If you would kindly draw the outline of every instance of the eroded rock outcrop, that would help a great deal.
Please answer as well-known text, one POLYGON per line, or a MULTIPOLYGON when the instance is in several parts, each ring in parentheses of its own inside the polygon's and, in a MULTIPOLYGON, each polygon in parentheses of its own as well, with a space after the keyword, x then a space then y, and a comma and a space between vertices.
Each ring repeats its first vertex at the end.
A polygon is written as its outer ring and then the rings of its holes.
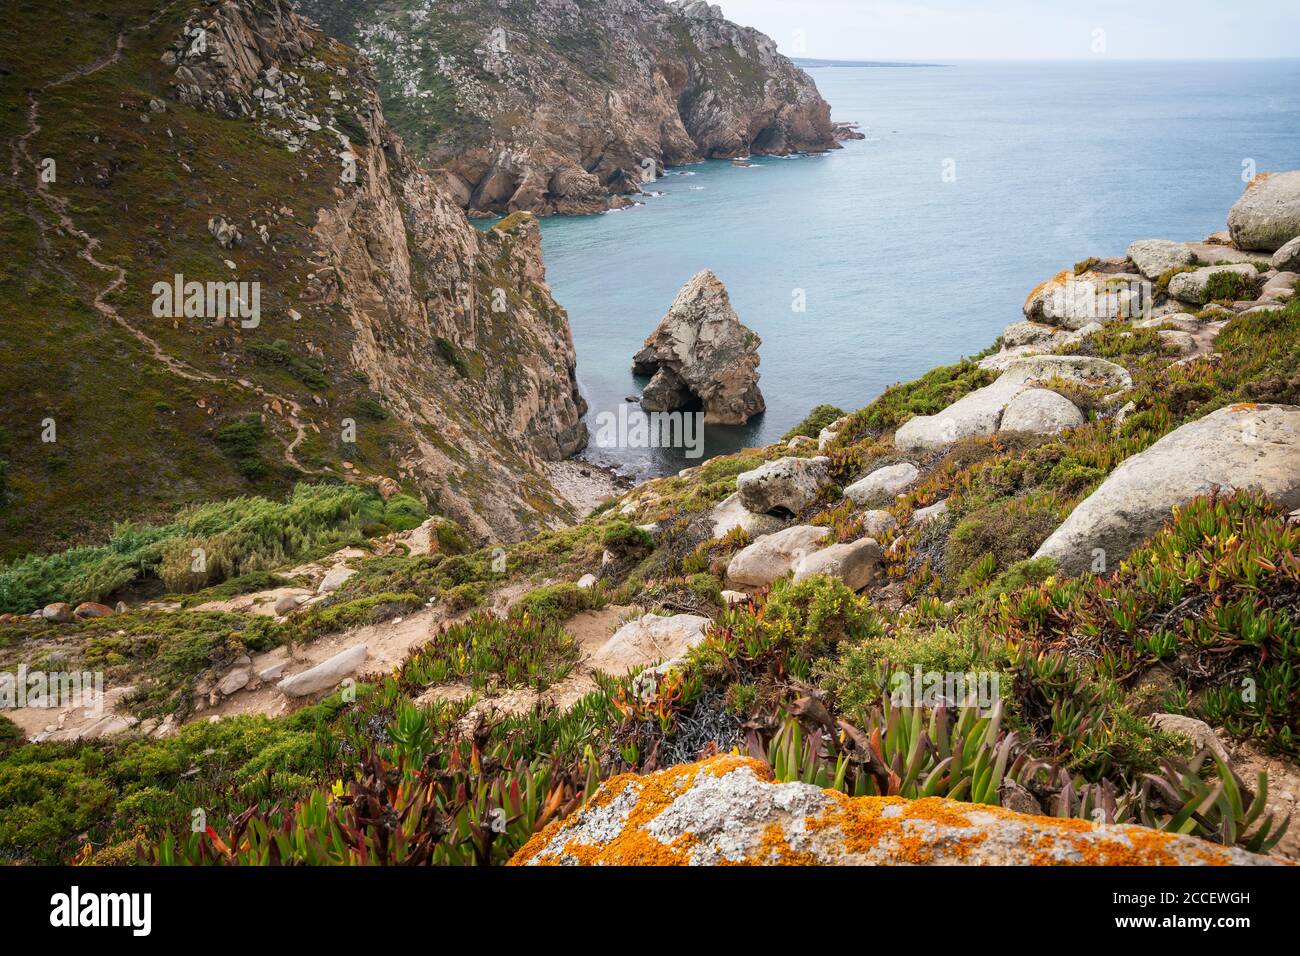
POLYGON ((666 3, 661 0, 607 0, 594 4, 541 0, 527 4, 464 0, 339 4, 333 0, 304 0, 303 8, 331 32, 358 45, 376 65, 388 110, 419 153, 439 165, 455 199, 466 209, 484 212, 591 213, 637 192, 666 166, 699 160, 838 148, 829 108, 810 77, 779 53, 770 37, 725 20, 717 6, 699 2, 666 3))
MULTIPOLYGON (((423 489, 430 505, 486 538, 512 538, 573 516, 568 504, 549 482, 544 462, 564 458, 586 445, 569 322, 546 286, 537 222, 523 212, 482 233, 470 226, 453 196, 414 161, 383 115, 374 75, 355 52, 326 37, 282 0, 238 0, 198 10, 163 56, 177 101, 252 123, 262 135, 284 146, 303 165, 302 180, 325 176, 333 183, 334 201, 315 210, 309 235, 285 243, 285 248, 311 246, 306 264, 277 253, 274 244, 258 249, 259 257, 285 258, 284 270, 307 272, 297 303, 294 333, 309 341, 288 346, 318 353, 328 379, 352 386, 362 380, 402 429, 384 466, 423 489)), ((321 417, 316 431, 337 431, 340 413, 329 414, 303 406, 303 418, 321 417)))
POLYGON ((699 403, 709 424, 742 424, 766 408, 758 383, 760 338, 740 322, 722 282, 709 270, 698 273, 681 289, 665 316, 634 357, 633 373, 653 376, 640 401, 645 411, 675 411, 699 403))
POLYGON ((1019 813, 1004 808, 933 798, 910 800, 899 797, 851 797, 804 783, 775 783, 767 766, 749 758, 727 755, 642 776, 627 774, 609 780, 586 807, 538 832, 511 860, 511 865, 1026 865, 1274 865, 1273 859, 1189 837, 1131 825, 1110 825, 1019 813))

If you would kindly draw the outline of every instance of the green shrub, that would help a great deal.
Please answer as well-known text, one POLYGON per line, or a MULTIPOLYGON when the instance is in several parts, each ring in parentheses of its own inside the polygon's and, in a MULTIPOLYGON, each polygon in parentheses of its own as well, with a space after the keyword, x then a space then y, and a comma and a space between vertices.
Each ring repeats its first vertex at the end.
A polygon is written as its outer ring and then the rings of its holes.
POLYGON ((816 439, 824 428, 845 415, 844 411, 835 406, 827 404, 821 404, 814 407, 806 417, 782 436, 781 441, 787 442, 798 436, 802 436, 816 439))

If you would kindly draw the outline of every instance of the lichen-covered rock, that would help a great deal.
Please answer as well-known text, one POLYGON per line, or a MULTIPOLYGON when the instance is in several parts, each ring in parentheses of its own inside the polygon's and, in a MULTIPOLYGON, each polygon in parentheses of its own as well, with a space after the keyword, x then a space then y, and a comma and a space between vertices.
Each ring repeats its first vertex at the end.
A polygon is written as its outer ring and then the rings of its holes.
POLYGON ((653 376, 640 401, 645 411, 672 411, 684 408, 697 399, 703 407, 706 424, 742 424, 766 408, 758 385, 759 337, 741 323, 732 306, 724 284, 710 270, 701 271, 686 283, 653 333, 647 339, 634 358, 633 372, 653 376))
POLYGON ((797 562, 808 554, 820 549, 831 533, 830 528, 804 525, 799 525, 761 537, 732 557, 727 570, 728 580, 736 584, 753 587, 766 587, 790 572, 797 562))
POLYGON ((1026 319, 1077 330, 1094 322, 1104 324, 1123 319, 1131 319, 1143 314, 1150 306, 1150 284, 1144 276, 1135 274, 1086 272, 1079 276, 1071 271, 1063 271, 1031 291, 1022 308, 1026 319))
POLYGON ((1192 271, 1175 275, 1168 284, 1169 294, 1181 302, 1204 304, 1209 301, 1211 293, 1210 284, 1213 277, 1221 273, 1234 273, 1251 286, 1257 283, 1259 274, 1253 265, 1246 263, 1206 266, 1192 271))
POLYGON ((1053 557, 1065 573, 1076 574, 1097 566, 1100 557, 1105 568, 1113 567, 1170 518, 1172 509, 1218 488, 1222 491, 1261 489, 1288 509, 1300 506, 1300 406, 1244 404, 1226 407, 1176 429, 1144 451, 1123 461, 1041 546, 1034 557, 1053 557))
POLYGON ((511 860, 511 865, 1196 865, 1273 865, 1276 860, 1186 836, 1166 833, 1135 825, 1104 825, 1083 820, 1027 815, 1004 808, 931 798, 912 801, 899 797, 854 797, 802 783, 774 783, 767 765, 743 757, 727 755, 642 776, 623 774, 605 783, 586 807, 538 832, 511 860))
POLYGON ((1196 263, 1196 256, 1185 244, 1166 240, 1140 240, 1133 243, 1128 247, 1127 254, 1142 275, 1153 280, 1157 279, 1164 273, 1172 269, 1196 263))
POLYGON ((1275 173, 1260 173, 1248 183, 1243 194, 1228 212, 1228 225, 1234 244, 1241 249, 1273 252, 1300 235, 1300 170, 1275 173))
POLYGON ((737 493, 742 506, 756 514, 789 516, 800 513, 815 501, 820 490, 831 483, 829 467, 830 459, 825 457, 807 458, 785 457, 764 464, 754 470, 740 474, 737 479, 737 493))

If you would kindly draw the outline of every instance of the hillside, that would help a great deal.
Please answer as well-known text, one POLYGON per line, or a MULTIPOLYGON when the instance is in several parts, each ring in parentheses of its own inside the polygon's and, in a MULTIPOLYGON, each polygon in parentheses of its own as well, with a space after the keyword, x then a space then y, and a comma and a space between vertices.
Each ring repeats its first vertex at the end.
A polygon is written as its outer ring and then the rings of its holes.
POLYGON ((389 478, 433 511, 453 517, 479 539, 510 538, 575 517, 548 478, 547 464, 585 445, 568 318, 546 287, 535 221, 519 216, 482 235, 411 157, 384 118, 372 76, 353 50, 325 36, 279 0, 212 3, 102 0, 56 6, 21 0, 0 11, 0 134, 8 145, 12 175, 1 181, 0 388, 0 557, 98 539, 117 521, 168 517, 181 505, 252 493, 282 494, 301 478, 374 482, 389 478), (178 277, 206 294, 172 296, 178 277))
POLYGON ((1300 793, 1300 628, 1300 304, 1296 258, 1300 176, 1288 172, 1254 183, 1228 217, 1233 230, 1203 242, 1139 241, 1115 259, 1080 261, 1028 295, 1024 315, 984 354, 893 387, 855 413, 820 407, 782 443, 729 455, 628 490, 573 527, 542 532, 499 551, 477 547, 441 517, 376 538, 364 525, 393 521, 372 491, 303 485, 289 501, 236 501, 118 536, 112 546, 0 569, 0 593, 20 615, 0 616, 0 666, 103 670, 110 687, 107 713, 20 707, 0 740, 0 849, 10 860, 190 863, 822 862, 1253 863, 1300 859, 1300 842, 1287 825, 1300 793), (155 550, 177 540, 236 557, 251 570, 194 580, 155 550), (114 610, 39 602, 93 600, 131 574, 162 578, 171 595, 114 610), (203 807, 207 828, 191 832, 191 808, 203 807))
POLYGON ((718 7, 698 0, 531 0, 527 2, 392 0, 305 0, 301 8, 331 33, 353 43, 374 62, 387 115, 417 153, 437 166, 460 206, 484 214, 528 210, 539 214, 596 212, 626 200, 670 163, 837 148, 829 108, 808 76, 778 52, 770 37, 725 20, 718 7))

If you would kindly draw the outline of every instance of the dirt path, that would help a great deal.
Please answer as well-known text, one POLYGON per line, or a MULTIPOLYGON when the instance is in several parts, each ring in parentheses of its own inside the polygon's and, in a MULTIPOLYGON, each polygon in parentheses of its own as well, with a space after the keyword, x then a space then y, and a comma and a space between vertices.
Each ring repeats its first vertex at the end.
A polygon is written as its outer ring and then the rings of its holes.
MULTIPOLYGON (((67 211, 68 200, 53 193, 43 178, 37 175, 35 193, 58 224, 58 229, 76 238, 82 245, 77 256, 98 271, 112 275, 110 281, 94 295, 93 306, 102 315, 111 320, 136 340, 161 364, 176 376, 192 381, 228 386, 232 380, 204 372, 167 353, 160 343, 141 329, 131 324, 106 299, 126 283, 128 273, 124 268, 101 261, 96 255, 101 241, 77 226, 67 211)), ((30 141, 41 131, 39 94, 47 92, 74 80, 87 77, 121 60, 129 34, 149 29, 168 13, 170 7, 164 6, 144 23, 118 34, 113 52, 87 65, 76 68, 29 94, 28 123, 26 131, 11 142, 11 161, 13 176, 20 176, 24 167, 34 171, 40 166, 30 152, 30 141)), ((305 474, 320 473, 306 467, 296 458, 295 450, 307 436, 307 429, 300 419, 302 408, 300 403, 245 380, 235 380, 235 384, 259 396, 269 410, 288 409, 280 414, 295 433, 283 450, 284 461, 291 467, 305 474)), ((50 224, 29 204, 28 213, 37 226, 44 244, 49 247, 50 224)))

